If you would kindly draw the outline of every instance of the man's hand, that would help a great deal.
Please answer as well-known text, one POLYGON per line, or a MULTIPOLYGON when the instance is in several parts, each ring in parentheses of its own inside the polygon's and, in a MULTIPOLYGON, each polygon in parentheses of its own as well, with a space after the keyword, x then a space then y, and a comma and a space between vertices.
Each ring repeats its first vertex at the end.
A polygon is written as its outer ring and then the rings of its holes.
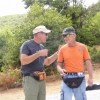
POLYGON ((60 49, 63 45, 59 45, 58 49, 58 53, 60 49))
POLYGON ((40 57, 41 56, 47 56, 48 54, 48 50, 46 49, 42 49, 44 50, 39 50, 38 52, 40 57))
POLYGON ((60 69, 59 72, 61 76, 65 76, 66 74, 65 75, 66 70, 64 69, 60 69))
POLYGON ((93 85, 93 81, 92 78, 89 78, 88 81, 88 86, 92 86, 93 85))

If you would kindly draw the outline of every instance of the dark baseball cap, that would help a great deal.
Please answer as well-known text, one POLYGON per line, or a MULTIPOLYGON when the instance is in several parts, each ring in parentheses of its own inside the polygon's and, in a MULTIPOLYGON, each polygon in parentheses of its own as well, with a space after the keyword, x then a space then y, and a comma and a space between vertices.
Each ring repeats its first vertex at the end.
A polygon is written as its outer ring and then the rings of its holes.
POLYGON ((75 29, 72 27, 67 27, 69 28, 65 28, 63 31, 62 35, 64 35, 68 34, 72 32, 73 33, 75 33, 75 29))

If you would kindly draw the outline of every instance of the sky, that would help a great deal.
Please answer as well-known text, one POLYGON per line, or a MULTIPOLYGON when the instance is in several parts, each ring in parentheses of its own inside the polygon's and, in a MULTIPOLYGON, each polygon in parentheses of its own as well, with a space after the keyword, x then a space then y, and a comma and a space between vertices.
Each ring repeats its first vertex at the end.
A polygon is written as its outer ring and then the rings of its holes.
POLYGON ((23 3, 22 0, 0 0, 0 16, 3 16, 15 14, 22 14, 27 13, 28 9, 25 9, 24 1, 23 3))
MULTIPOLYGON (((30 9, 25 9, 24 1, 23 3, 22 0, 0 0, 0 16, 4 16, 18 14, 23 14, 28 12, 29 10, 30 9)), ((97 2, 99 0, 85 0, 85 3, 86 5, 90 5, 97 2)))

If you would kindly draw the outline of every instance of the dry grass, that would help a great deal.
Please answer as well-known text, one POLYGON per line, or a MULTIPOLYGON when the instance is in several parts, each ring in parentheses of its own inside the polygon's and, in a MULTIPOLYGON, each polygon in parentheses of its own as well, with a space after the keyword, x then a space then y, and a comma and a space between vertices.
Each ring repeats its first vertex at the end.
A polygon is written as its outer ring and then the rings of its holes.
POLYGON ((9 88, 14 87, 14 86, 18 80, 21 76, 20 70, 16 69, 14 70, 8 70, 7 73, 2 73, 1 71, 0 76, 0 86, 1 90, 4 89, 8 90, 9 88))

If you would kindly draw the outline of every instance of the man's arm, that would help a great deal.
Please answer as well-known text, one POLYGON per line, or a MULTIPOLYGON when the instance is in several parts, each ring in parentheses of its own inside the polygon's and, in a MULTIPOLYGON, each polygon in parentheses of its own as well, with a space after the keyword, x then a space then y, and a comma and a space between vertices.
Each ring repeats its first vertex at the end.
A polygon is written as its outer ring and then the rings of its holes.
POLYGON ((24 65, 28 64, 32 62, 39 57, 39 53, 38 52, 29 56, 25 54, 21 54, 20 59, 22 65, 24 65))
POLYGON ((86 60, 86 65, 89 76, 88 83, 88 85, 92 86, 93 82, 92 78, 93 80, 93 70, 91 62, 91 60, 86 60))
POLYGON ((47 57, 44 61, 45 66, 46 65, 50 65, 51 64, 56 60, 58 56, 58 52, 55 53, 49 57, 47 57))
POLYGON ((25 65, 30 63, 37 59, 38 57, 43 56, 47 56, 48 52, 48 50, 46 49, 42 49, 44 50, 41 50, 36 53, 29 56, 25 54, 21 54, 20 59, 22 65, 25 65))
POLYGON ((63 76, 66 74, 63 72, 66 72, 65 68, 64 70, 63 67, 63 63, 58 62, 57 67, 57 71, 61 74, 59 75, 63 76))
POLYGON ((63 45, 60 45, 57 52, 56 52, 52 55, 51 56, 46 58, 44 62, 45 65, 50 65, 51 64, 57 59, 59 50, 62 46, 63 45))

